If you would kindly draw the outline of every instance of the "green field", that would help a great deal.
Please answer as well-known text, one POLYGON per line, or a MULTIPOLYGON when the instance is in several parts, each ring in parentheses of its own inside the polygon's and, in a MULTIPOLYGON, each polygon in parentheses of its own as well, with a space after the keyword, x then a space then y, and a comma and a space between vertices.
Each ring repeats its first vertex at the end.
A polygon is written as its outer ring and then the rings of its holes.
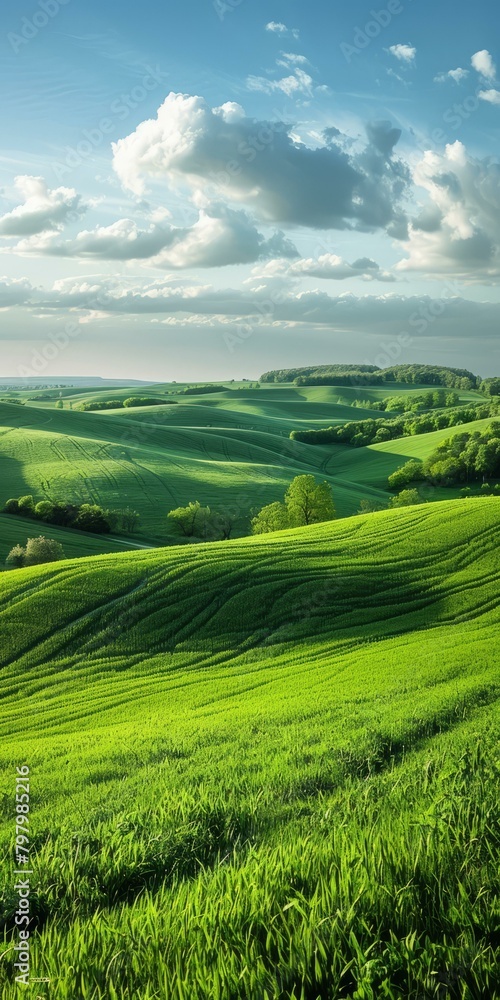
MULTIPOLYGON (((172 405, 80 412, 68 406, 101 398, 123 400, 137 389, 64 390, 64 409, 55 409, 55 400, 19 405, 0 402, 0 460, 2 467, 3 500, 29 493, 40 499, 98 503, 105 507, 131 506, 140 513, 139 540, 164 544, 178 540, 165 517, 170 509, 194 500, 231 511, 236 518, 234 535, 248 534, 251 511, 281 498, 293 477, 306 471, 332 484, 337 512, 342 517, 356 513, 363 498, 383 507, 388 503, 387 477, 410 455, 426 456, 443 437, 459 432, 457 428, 361 449, 332 446, 313 447, 289 440, 290 430, 312 428, 381 416, 380 411, 352 407, 353 398, 375 399, 391 393, 417 395, 422 387, 393 386, 391 390, 324 386, 263 385, 258 390, 247 385, 228 383, 227 390, 197 397, 174 394, 184 386, 149 386, 139 393, 176 402, 172 405)), ((9 541, 0 520, 0 545, 4 551, 9 541)), ((476 392, 460 392, 461 399, 485 399, 476 392)))
MULTIPOLYGON (((32 945, 32 975, 51 980, 36 984, 36 995, 61 1000, 320 1000, 448 997, 457 1000, 500 998, 499 797, 500 680, 497 666, 500 499, 479 498, 394 510, 250 539, 87 558, 3 574, 0 580, 2 643, 2 841, 5 858, 12 839, 14 767, 26 762, 30 768, 33 912, 39 923, 32 945)), ((15 899, 8 865, 3 865, 3 915, 7 945, 0 979, 2 1000, 13 997, 13 948, 8 944, 15 899)))
POLYGON ((45 524, 29 519, 0 514, 0 537, 1 541, 0 558, 0 570, 2 569, 8 553, 12 547, 18 544, 25 546, 27 539, 42 534, 57 541, 62 544, 66 558, 105 553, 124 552, 143 545, 135 541, 94 534, 45 524))

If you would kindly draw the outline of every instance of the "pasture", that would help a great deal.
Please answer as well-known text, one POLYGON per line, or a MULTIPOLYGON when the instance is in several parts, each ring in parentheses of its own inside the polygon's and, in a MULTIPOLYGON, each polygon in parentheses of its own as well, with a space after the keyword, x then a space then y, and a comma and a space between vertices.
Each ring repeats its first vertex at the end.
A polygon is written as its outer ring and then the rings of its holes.
MULTIPOLYGON (((382 415, 379 411, 351 406, 355 398, 374 399, 393 393, 418 394, 420 387, 393 386, 390 390, 327 386, 311 387, 265 384, 258 389, 248 383, 228 383, 225 390, 201 396, 183 396, 184 385, 161 384, 139 389, 141 394, 155 398, 165 393, 165 400, 176 404, 84 412, 68 408, 103 398, 122 401, 138 390, 129 388, 62 390, 64 409, 56 408, 56 398, 21 405, 0 403, 0 456, 4 499, 29 493, 41 499, 96 503, 105 507, 131 506, 140 513, 139 539, 166 544, 177 540, 165 517, 169 510, 193 500, 232 512, 236 519, 234 534, 247 534, 251 512, 280 498, 294 476, 306 472, 325 479, 332 485, 338 516, 354 515, 363 499, 384 507, 388 502, 387 478, 410 454, 425 457, 446 434, 457 433, 457 428, 361 449, 333 446, 315 447, 288 440, 291 428, 312 428, 382 415)), ((481 398, 478 393, 460 392, 461 399, 481 398)))
MULTIPOLYGON (((454 1000, 500 997, 498 848, 500 843, 498 788, 499 682, 497 665, 500 499, 479 498, 390 511, 249 539, 81 559, 3 574, 0 581, 2 736, 2 845, 7 852, 12 832, 12 783, 16 764, 30 766, 33 865, 36 874, 32 905, 38 928, 32 944, 32 965, 39 995, 57 1000, 238 1000, 309 1000, 450 997, 454 1000)), ((3 867, 5 955, 0 982, 2 1000, 12 997, 13 951, 9 944, 14 902, 11 873, 3 867)))

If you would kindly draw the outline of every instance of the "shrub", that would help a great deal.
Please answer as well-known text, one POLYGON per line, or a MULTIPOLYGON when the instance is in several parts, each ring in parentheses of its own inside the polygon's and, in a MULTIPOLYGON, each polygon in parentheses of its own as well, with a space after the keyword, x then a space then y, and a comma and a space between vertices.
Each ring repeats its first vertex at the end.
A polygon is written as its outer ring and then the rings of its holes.
POLYGON ((423 502, 417 489, 405 489, 389 501, 388 507, 393 508, 409 506, 419 504, 423 502))
POLYGON ((10 551, 7 557, 6 561, 6 565, 13 568, 19 568, 23 566, 26 554, 26 551, 21 545, 17 544, 10 551))
POLYGON ((41 536, 35 538, 29 538, 26 545, 24 561, 24 566, 36 565, 60 560, 65 558, 64 550, 61 544, 55 540, 41 536))
POLYGON ((8 499, 4 507, 4 512, 12 514, 19 514, 19 500, 15 498, 8 499))

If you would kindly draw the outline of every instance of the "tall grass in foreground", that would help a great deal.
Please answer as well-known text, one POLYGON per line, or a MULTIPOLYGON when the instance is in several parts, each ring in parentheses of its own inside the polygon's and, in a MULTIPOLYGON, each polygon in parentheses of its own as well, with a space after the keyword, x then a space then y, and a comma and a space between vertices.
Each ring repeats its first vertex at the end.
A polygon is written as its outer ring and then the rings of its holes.
MULTIPOLYGON (((448 734, 432 752, 420 752, 403 764, 366 780, 351 778, 339 792, 302 798, 286 825, 253 840, 244 801, 233 821, 234 847, 221 803, 218 830, 209 816, 205 827, 200 813, 198 831, 205 830, 205 843, 219 841, 219 849, 193 879, 182 878, 183 842, 171 846, 179 861, 179 875, 156 892, 145 891, 130 903, 102 907, 85 917, 56 916, 44 926, 34 948, 35 975, 51 977, 50 992, 40 983, 39 994, 61 1000, 140 1000, 238 1000, 312 1000, 449 997, 458 1000, 500 997, 500 880, 498 869, 500 830, 498 727, 484 720, 480 727, 469 724, 452 739, 448 734)), ((77 878, 83 894, 93 881, 92 853, 77 878)), ((7 949, 1 1000, 11 997, 10 972, 12 953, 7 949)), ((100 846, 111 869, 115 844, 100 846)))

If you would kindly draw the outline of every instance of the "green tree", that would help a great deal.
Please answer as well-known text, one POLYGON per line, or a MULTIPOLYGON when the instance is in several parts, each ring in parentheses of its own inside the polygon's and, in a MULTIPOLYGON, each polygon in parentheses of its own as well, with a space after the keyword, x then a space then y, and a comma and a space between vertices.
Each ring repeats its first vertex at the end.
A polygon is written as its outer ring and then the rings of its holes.
POLYGON ((365 514, 374 512, 378 511, 382 509, 376 502, 368 499, 361 499, 358 510, 358 514, 365 514))
POLYGON ((186 507, 179 507, 170 511, 167 517, 179 530, 182 535, 186 537, 206 537, 209 531, 211 512, 209 507, 202 507, 199 501, 191 502, 186 507))
POLYGON ((127 507, 122 509, 108 509, 104 511, 104 515, 112 532, 133 533, 137 528, 139 523, 140 517, 139 513, 131 508, 127 507))
POLYGON ((6 565, 12 568, 21 568, 24 564, 26 553, 25 548, 18 544, 11 549, 6 559, 6 565))
POLYGON ((29 514, 33 513, 34 507, 34 499, 32 495, 26 495, 18 499, 18 505, 19 513, 29 514))
POLYGON ((73 522, 73 527, 80 530, 97 533, 110 533, 110 526, 105 516, 104 510, 99 505, 82 504, 79 509, 78 515, 73 522))
POLYGON ((237 515, 228 509, 220 509, 211 512, 210 522, 214 535, 222 540, 226 540, 230 538, 234 526, 237 519, 237 515))
POLYGON ((400 467, 388 477, 388 484, 390 489, 397 489, 406 486, 412 481, 423 480, 425 477, 422 463, 417 460, 410 460, 400 467))
POLYGON ((47 538, 43 536, 28 539, 25 551, 24 565, 28 566, 46 563, 60 560, 65 558, 64 550, 61 544, 55 540, 47 538))
POLYGON ((55 402, 55 407, 59 409, 63 409, 64 407, 64 403, 62 399, 58 399, 56 403, 55 402))
POLYGON ((16 498, 11 498, 7 500, 7 501, 4 507, 4 512, 12 514, 19 514, 19 500, 16 498))
POLYGON ((46 500, 44 500, 37 503, 34 508, 34 512, 37 518, 48 521, 52 520, 52 516, 54 509, 54 504, 46 500))
POLYGON ((331 487, 327 482, 317 483, 313 475, 305 474, 295 477, 286 492, 284 500, 288 515, 290 527, 313 524, 333 520, 336 512, 334 506, 331 487))
POLYGON ((396 496, 391 499, 388 505, 389 508, 393 508, 409 506, 419 504, 423 502, 417 489, 405 489, 396 496))
POLYGON ((284 529, 290 527, 289 516, 287 508, 284 503, 278 502, 274 502, 263 507, 256 516, 252 518, 251 523, 252 534, 260 534, 272 532, 284 529))

